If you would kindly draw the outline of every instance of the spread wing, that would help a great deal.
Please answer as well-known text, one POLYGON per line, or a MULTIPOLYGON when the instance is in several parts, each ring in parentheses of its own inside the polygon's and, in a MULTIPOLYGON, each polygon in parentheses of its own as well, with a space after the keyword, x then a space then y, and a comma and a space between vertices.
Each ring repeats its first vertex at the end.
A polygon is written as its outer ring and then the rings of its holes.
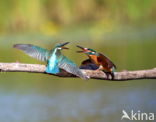
POLYGON ((65 70, 66 71, 79 77, 83 79, 88 79, 89 77, 84 74, 76 65, 75 63, 74 63, 70 60, 64 56, 62 56, 62 57, 58 64, 58 67, 65 70))
POLYGON ((41 61, 47 61, 49 56, 50 56, 50 51, 37 46, 36 46, 29 44, 16 44, 12 47, 19 49, 23 51, 28 55, 31 57, 35 58, 41 61))
POLYGON ((102 63, 102 65, 111 69, 113 66, 116 70, 116 67, 114 63, 107 57, 100 53, 100 54, 97 59, 98 59, 98 61, 102 63))

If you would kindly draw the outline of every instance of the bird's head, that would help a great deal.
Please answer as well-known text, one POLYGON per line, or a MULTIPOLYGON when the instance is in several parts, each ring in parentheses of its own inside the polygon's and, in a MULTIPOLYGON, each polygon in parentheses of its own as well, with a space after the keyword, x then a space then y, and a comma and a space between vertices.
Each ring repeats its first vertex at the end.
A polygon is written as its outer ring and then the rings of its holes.
POLYGON ((97 52, 94 50, 89 48, 85 48, 81 46, 77 45, 77 47, 81 49, 81 51, 76 51, 79 53, 84 53, 88 55, 97 55, 97 52))
POLYGON ((64 46, 70 43, 68 42, 64 42, 66 43, 60 43, 55 46, 56 49, 59 50, 66 49, 70 49, 64 46))

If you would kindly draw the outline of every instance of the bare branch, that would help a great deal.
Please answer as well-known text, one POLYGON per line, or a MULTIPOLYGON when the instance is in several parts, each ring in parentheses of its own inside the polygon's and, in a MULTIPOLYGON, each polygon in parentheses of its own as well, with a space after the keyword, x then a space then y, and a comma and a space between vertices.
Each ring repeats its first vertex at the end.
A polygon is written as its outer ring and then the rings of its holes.
MULTIPOLYGON (((44 72, 45 70, 45 65, 35 64, 31 64, 15 63, 0 63, 0 71, 3 72, 23 72, 40 73, 46 73, 44 72)), ((128 80, 145 79, 156 79, 156 68, 152 68, 154 69, 144 70, 132 71, 128 71, 116 72, 115 73, 114 81, 124 81, 128 80)), ((82 71, 84 72, 93 79, 110 80, 111 80, 111 78, 107 79, 106 74, 101 71, 85 70, 82 71)), ((63 77, 76 77, 74 76, 73 75, 62 70, 60 74, 59 72, 56 76, 63 77)))

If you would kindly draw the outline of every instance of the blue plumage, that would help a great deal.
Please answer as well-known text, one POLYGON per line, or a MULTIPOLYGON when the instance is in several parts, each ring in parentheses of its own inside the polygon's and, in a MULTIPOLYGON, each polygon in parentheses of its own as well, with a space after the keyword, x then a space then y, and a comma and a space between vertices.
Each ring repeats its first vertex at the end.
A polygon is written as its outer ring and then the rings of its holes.
POLYGON ((47 62, 46 71, 45 72, 49 73, 56 74, 60 72, 58 66, 58 58, 56 54, 57 49, 54 49, 54 50, 47 62))
POLYGON ((42 61, 46 61, 47 63, 45 72, 47 73, 56 74, 60 72, 60 69, 64 69, 64 70, 77 76, 83 79, 88 79, 88 76, 87 76, 77 67, 75 63, 74 63, 66 57, 65 56, 61 54, 61 50, 64 49, 69 49, 65 47, 63 47, 69 43, 70 42, 67 42, 62 44, 58 44, 53 48, 55 49, 49 50, 48 50, 41 48, 40 47, 29 44, 18 44, 14 45, 14 49, 15 48, 19 49, 23 51, 30 56, 37 59, 42 61))

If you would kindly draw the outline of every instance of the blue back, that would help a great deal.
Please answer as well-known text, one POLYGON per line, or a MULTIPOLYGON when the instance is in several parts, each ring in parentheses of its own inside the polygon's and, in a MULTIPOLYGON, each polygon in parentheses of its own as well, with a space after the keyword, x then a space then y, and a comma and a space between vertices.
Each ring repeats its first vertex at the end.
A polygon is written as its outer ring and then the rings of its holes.
POLYGON ((54 49, 54 50, 47 62, 46 71, 44 72, 55 74, 59 73, 60 71, 58 67, 58 60, 59 62, 58 57, 56 53, 57 49, 54 49))

